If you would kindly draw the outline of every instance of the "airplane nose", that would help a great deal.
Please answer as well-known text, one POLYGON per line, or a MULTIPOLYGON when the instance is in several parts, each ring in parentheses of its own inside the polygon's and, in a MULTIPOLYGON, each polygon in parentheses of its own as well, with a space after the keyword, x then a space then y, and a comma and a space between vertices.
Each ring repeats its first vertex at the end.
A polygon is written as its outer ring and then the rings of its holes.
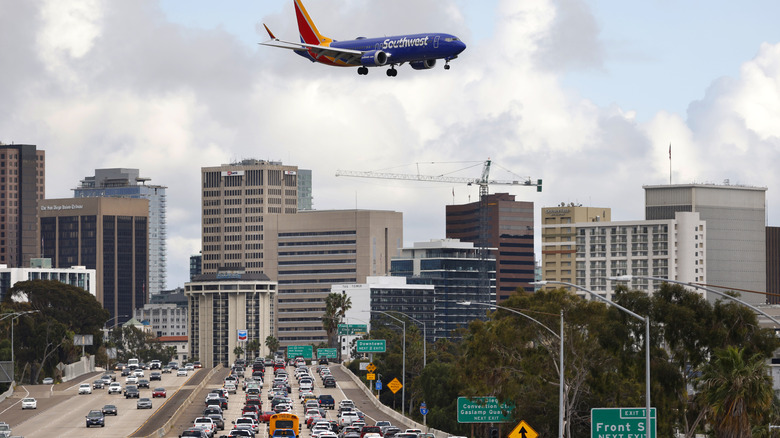
POLYGON ((466 44, 462 41, 457 41, 456 48, 456 53, 460 53, 466 49, 466 44))

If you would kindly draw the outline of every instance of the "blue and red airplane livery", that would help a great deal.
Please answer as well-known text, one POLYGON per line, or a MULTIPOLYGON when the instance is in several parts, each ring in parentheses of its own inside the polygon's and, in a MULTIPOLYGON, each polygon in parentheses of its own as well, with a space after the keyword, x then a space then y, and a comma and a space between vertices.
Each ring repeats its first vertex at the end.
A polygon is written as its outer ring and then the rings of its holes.
POLYGON ((449 62, 454 59, 467 47, 457 36, 441 33, 426 33, 375 38, 360 37, 354 40, 338 41, 325 37, 320 33, 300 0, 294 1, 301 43, 282 41, 275 37, 268 27, 264 25, 271 39, 259 44, 288 49, 312 61, 332 66, 357 67, 358 74, 364 75, 368 74, 368 67, 390 66, 386 74, 391 77, 397 75, 396 65, 407 63, 415 70, 424 70, 434 68, 437 59, 445 59, 444 69, 450 69, 449 62))

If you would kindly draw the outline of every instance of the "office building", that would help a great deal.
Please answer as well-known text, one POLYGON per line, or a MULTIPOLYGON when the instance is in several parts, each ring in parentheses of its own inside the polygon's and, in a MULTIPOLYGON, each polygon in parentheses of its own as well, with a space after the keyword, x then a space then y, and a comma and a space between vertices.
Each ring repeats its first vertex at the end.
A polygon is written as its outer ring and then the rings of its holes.
POLYGON ((543 207, 541 218, 542 223, 541 238, 542 260, 540 269, 542 273, 540 280, 554 280, 575 283, 576 252, 577 224, 592 222, 611 222, 611 208, 587 207, 571 204, 562 204, 557 207, 543 207))
POLYGON ((488 247, 497 249, 492 256, 496 264, 496 301, 499 302, 507 298, 520 288, 529 291, 535 290, 531 284, 534 280, 535 263, 534 244, 534 202, 515 201, 515 196, 505 193, 488 195, 486 203, 476 202, 460 205, 446 205, 446 238, 457 239, 463 242, 472 242, 477 246, 482 245, 480 235, 483 204, 487 210, 484 212, 486 243, 488 247))
POLYGON ((184 288, 176 288, 178 289, 163 291, 152 296, 151 301, 140 308, 135 309, 135 319, 148 323, 153 334, 158 337, 165 336, 163 337, 188 336, 188 328, 187 323, 189 302, 184 293, 184 288))
POLYGON ((88 292, 94 296, 96 295, 96 273, 95 269, 87 269, 83 266, 74 266, 67 268, 52 268, 50 262, 43 266, 33 266, 26 268, 10 268, 6 265, 0 265, 0 302, 4 297, 6 292, 17 283, 22 281, 43 280, 54 280, 69 285, 81 288, 88 292))
POLYGON ((312 182, 312 171, 307 169, 298 169, 298 210, 313 210, 312 182))
POLYGON ((8 145, 0 143, 0 264, 5 264, 10 267, 28 267, 32 258, 40 257, 38 230, 37 202, 45 198, 45 153, 34 145, 8 145))
POLYGON ((766 288, 768 304, 780 304, 780 227, 766 227, 766 263, 767 283, 766 288))
POLYGON ((403 239, 403 218, 401 212, 364 210, 314 210, 299 212, 293 215, 266 215, 264 219, 265 244, 264 271, 271 279, 278 281, 278 306, 276 334, 281 346, 318 344, 327 341, 327 335, 322 326, 322 319, 325 309, 325 300, 333 284, 365 282, 367 277, 387 275, 390 271, 390 259, 398 255, 403 239))
POLYGON ((185 284, 185 293, 189 301, 189 317, 190 349, 191 357, 197 357, 203 364, 203 368, 211 368, 221 363, 228 368, 236 360, 235 348, 242 347, 246 352, 246 342, 258 339, 262 356, 268 354, 265 339, 273 334, 274 306, 277 285, 264 274, 250 273, 240 270, 221 270, 217 273, 201 275, 194 281, 185 284), (246 333, 246 341, 239 341, 239 330, 246 333))
POLYGON ((190 256, 189 273, 189 277, 190 281, 194 280, 197 277, 202 274, 202 254, 198 253, 200 254, 190 256))
POLYGON ((40 235, 41 250, 43 257, 51 259, 52 266, 56 268, 80 266, 96 270, 96 298, 120 325, 133 315, 134 308, 142 307, 147 302, 148 256, 148 199, 104 198, 94 198, 48 199, 39 201, 40 235))
POLYGON ((247 272, 264 273, 263 259, 268 250, 264 248, 264 215, 271 214, 293 215, 297 213, 298 197, 297 167, 259 160, 248 159, 237 163, 202 168, 202 274, 214 274, 221 268, 234 269, 243 269, 247 272))
POLYGON ((166 222, 166 186, 148 184, 149 178, 141 177, 138 169, 119 168, 95 169, 95 175, 85 177, 74 191, 74 198, 97 197, 140 198, 149 200, 148 222, 149 232, 148 242, 149 250, 148 270, 149 274, 148 291, 149 296, 154 295, 165 289, 167 277, 166 246, 167 227, 166 222))
POLYGON ((708 285, 722 290, 739 289, 743 300, 752 304, 766 303, 766 227, 766 188, 730 185, 694 184, 645 186, 645 216, 646 220, 673 219, 676 212, 698 212, 701 220, 706 222, 707 231, 703 249, 706 254, 708 285), (752 293, 743 291, 757 291, 752 293))
MULTIPOLYGON (((495 259, 491 257, 484 261, 480 256, 480 251, 472 242, 461 242, 455 239, 443 239, 426 242, 417 242, 411 247, 401 248, 401 255, 391 260, 391 275, 405 277, 407 284, 434 285, 434 316, 433 339, 446 338, 458 338, 454 330, 467 327, 468 323, 475 319, 485 319, 484 309, 477 306, 465 306, 457 303, 464 301, 487 303, 495 303, 495 259), (484 287, 481 277, 481 269, 488 273, 488 287, 484 287)), ((491 252, 496 248, 490 248, 491 252)))

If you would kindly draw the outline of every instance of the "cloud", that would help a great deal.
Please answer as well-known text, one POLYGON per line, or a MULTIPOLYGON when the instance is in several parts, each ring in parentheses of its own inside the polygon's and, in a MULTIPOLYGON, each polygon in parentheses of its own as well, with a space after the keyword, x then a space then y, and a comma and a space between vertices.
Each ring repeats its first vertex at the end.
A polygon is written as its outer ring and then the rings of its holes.
MULTIPOLYGON (((603 48, 592 12, 579 0, 523 2, 501 0, 492 36, 469 44, 470 30, 455 0, 420 2, 409 0, 368 4, 355 0, 306 4, 323 34, 336 38, 440 30, 461 36, 470 46, 447 70, 414 71, 402 65, 397 78, 387 78, 381 68, 359 77, 355 71, 313 64, 287 51, 264 47, 251 48, 224 29, 196 29, 169 22, 154 0, 128 2, 4 2, 0 8, 0 100, 0 142, 35 143, 47 153, 47 198, 69 197, 80 179, 103 167, 135 167, 153 183, 168 186, 169 287, 180 286, 188 277, 188 255, 197 252, 200 238, 200 168, 247 158, 279 160, 313 170, 315 209, 369 208, 404 212, 406 243, 444 237, 444 205, 478 200, 475 186, 334 177, 337 169, 374 170, 479 177, 483 160, 492 157, 494 179, 543 178, 544 192, 494 185, 490 192, 508 191, 541 207, 566 201, 611 208, 616 221, 643 218, 643 184, 663 184, 669 180, 668 144, 672 142, 674 182, 734 180, 763 186, 776 182, 768 163, 778 162, 777 112, 780 107, 777 84, 780 46, 767 44, 743 65, 739 77, 715 80, 702 100, 691 103, 687 116, 662 112, 643 124, 621 106, 599 107, 561 84, 561 75, 570 70, 601 68, 603 48)), ((296 38, 291 1, 285 3, 283 14, 263 18, 279 37, 296 38)))

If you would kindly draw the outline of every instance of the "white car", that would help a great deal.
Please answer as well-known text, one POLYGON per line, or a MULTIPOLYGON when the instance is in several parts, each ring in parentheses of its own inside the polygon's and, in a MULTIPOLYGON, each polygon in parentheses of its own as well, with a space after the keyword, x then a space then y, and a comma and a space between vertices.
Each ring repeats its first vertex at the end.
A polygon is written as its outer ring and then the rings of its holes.
POLYGON ((138 382, 138 377, 137 377, 134 375, 130 375, 126 377, 126 384, 137 384, 138 382))
POLYGON ((186 369, 179 369, 178 368, 176 376, 185 376, 185 378, 188 374, 186 369))
POLYGON ((194 426, 199 427, 205 427, 208 431, 209 436, 213 437, 216 434, 217 426, 213 419, 209 417, 197 417, 194 421, 194 426))
POLYGON ((343 427, 346 426, 350 425, 354 422, 358 422, 359 421, 359 417, 356 412, 348 411, 350 412, 345 412, 340 416, 339 421, 339 426, 343 427))
POLYGON ((117 382, 111 382, 113 383, 109 384, 108 390, 108 394, 121 394, 123 390, 121 384, 117 382))
POLYGON ((23 398, 21 402, 21 406, 23 410, 26 409, 37 409, 37 400, 34 398, 29 397, 27 398, 23 398))
POLYGON ((86 383, 87 384, 82 384, 80 385, 78 390, 78 394, 91 394, 92 392, 92 387, 90 384, 86 383))

